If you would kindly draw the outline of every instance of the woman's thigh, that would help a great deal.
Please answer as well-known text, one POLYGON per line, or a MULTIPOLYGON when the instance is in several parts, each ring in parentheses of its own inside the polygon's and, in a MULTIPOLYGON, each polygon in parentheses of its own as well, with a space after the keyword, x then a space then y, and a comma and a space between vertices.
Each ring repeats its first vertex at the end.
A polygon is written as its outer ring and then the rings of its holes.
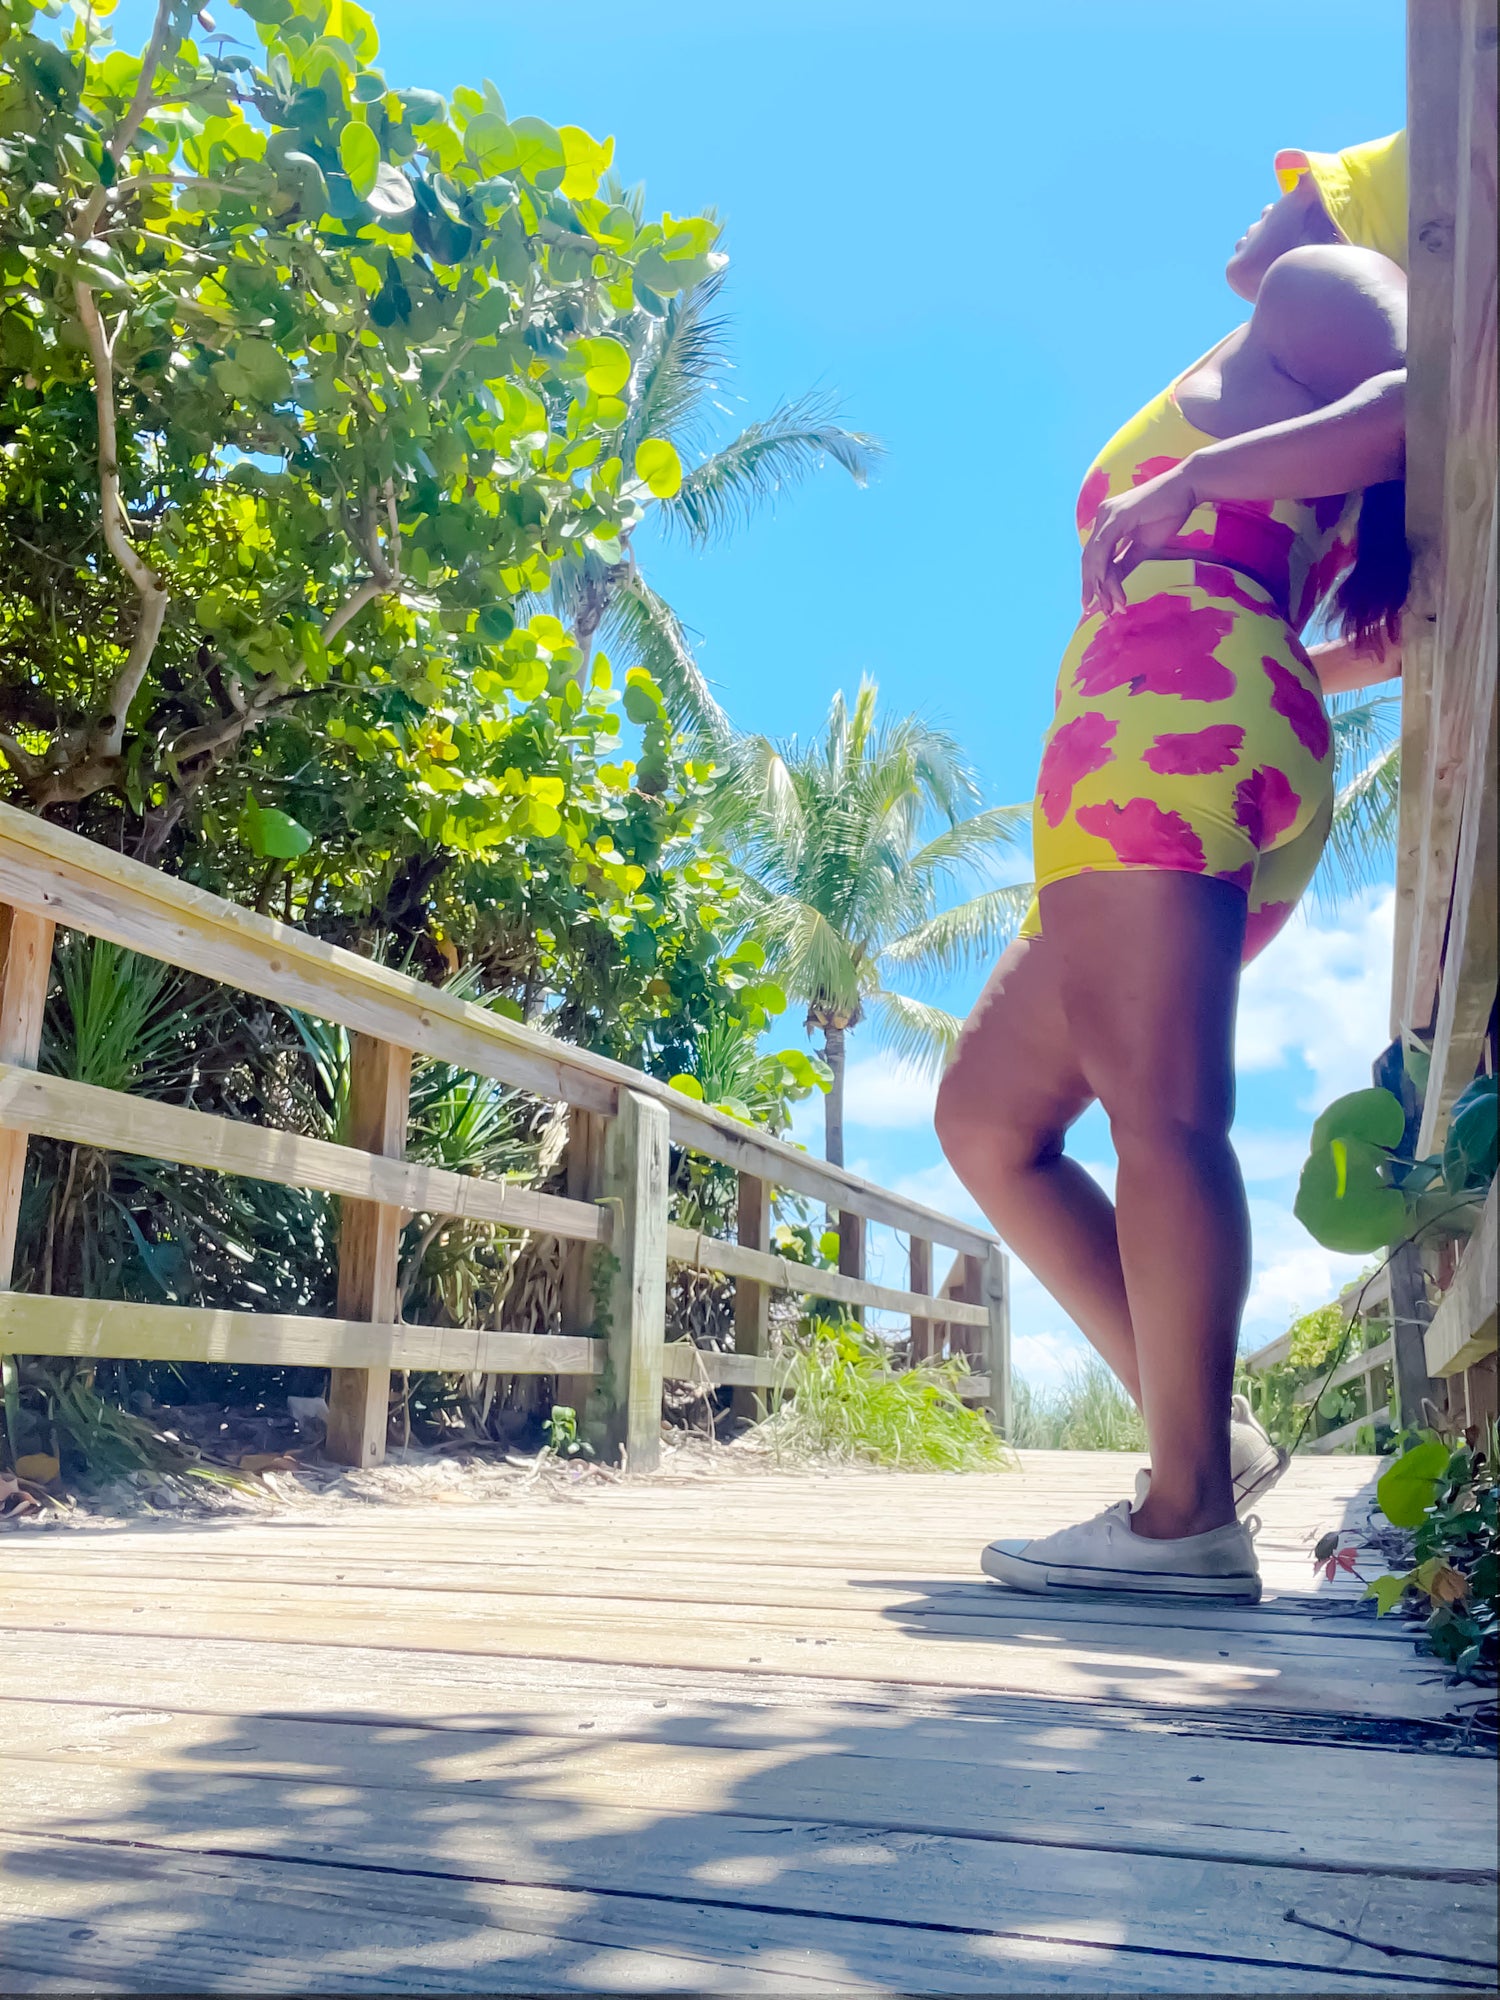
POLYGON ((939 1092, 937 1124, 946 1150, 978 1143, 1000 1155, 1015 1151, 1028 1155, 1054 1148, 1094 1097, 1073 1050, 1057 977, 1056 952, 1048 938, 1019 938, 1001 957, 962 1029, 939 1092))

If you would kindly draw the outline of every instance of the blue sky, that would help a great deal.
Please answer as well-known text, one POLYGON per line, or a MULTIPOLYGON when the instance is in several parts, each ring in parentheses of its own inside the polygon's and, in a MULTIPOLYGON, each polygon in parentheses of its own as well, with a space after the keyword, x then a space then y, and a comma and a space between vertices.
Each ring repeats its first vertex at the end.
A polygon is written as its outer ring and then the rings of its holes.
MULTIPOLYGON (((989 801, 1029 799, 1057 664, 1077 612, 1074 496, 1093 453, 1124 417, 1233 325, 1242 310, 1221 278, 1231 244, 1274 192, 1270 158, 1278 147, 1333 148, 1396 129, 1405 119, 1402 0, 1269 0, 1215 7, 1178 0, 816 0, 572 2, 565 10, 470 0, 372 0, 390 82, 443 89, 492 77, 510 109, 616 136, 618 170, 659 210, 716 209, 725 221, 738 366, 724 381, 725 431, 814 384, 839 391, 848 421, 883 438, 890 456, 866 492, 832 469, 726 547, 701 554, 642 539, 642 564, 694 633, 701 660, 738 723, 777 735, 815 730, 832 693, 873 674, 888 705, 919 710, 954 729, 977 762, 989 801)), ((1333 1093, 1363 1083, 1385 1036, 1391 897, 1379 890, 1349 906, 1297 920, 1246 981, 1238 1140, 1257 1223, 1257 1271, 1245 1344, 1275 1336, 1293 1313, 1326 1299, 1353 1267, 1313 1246, 1289 1211, 1310 1117, 1333 1093)), ((851 1165, 956 1212, 970 1212, 931 1137, 931 1089, 854 1038, 851 1165)), ((1016 1270, 1016 1365, 1045 1382, 1083 1350, 1061 1313, 1016 1270)), ((1108 1180, 1110 1153, 1101 1119, 1080 1126, 1077 1149, 1108 1180)), ((120 41, 139 45, 146 7, 127 0, 116 22, 120 41)), ((962 1011, 979 976, 941 996, 962 1011)), ((894 1244, 876 1255, 897 1276, 894 1244)))

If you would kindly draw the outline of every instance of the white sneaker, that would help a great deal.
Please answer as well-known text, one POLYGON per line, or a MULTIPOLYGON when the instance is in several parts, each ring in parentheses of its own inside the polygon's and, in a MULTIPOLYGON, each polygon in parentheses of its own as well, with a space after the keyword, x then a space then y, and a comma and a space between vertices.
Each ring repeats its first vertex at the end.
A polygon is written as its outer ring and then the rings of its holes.
MULTIPOLYGON (((1289 1454, 1284 1448, 1274 1443, 1253 1413, 1246 1397, 1238 1394, 1232 1397, 1230 1434, 1231 1466, 1237 1515, 1243 1519, 1257 1499, 1282 1477, 1289 1463, 1289 1454)), ((1142 1504, 1149 1490, 1150 1471, 1143 1469, 1136 1476, 1134 1508, 1142 1504)))
POLYGON ((1122 1499, 1093 1519, 1037 1540, 994 1542, 982 1552, 981 1567, 989 1577, 1028 1592, 1105 1593, 1186 1596, 1253 1603, 1261 1598, 1261 1581, 1250 1531, 1239 1520, 1195 1536, 1164 1540, 1137 1535, 1130 1527, 1130 1504, 1122 1499))

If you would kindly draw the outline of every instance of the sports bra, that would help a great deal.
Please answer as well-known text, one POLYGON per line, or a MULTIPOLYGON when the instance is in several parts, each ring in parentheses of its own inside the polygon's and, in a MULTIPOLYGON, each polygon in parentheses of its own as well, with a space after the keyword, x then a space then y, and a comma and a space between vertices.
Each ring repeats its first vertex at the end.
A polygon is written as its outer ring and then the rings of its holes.
MULTIPOLYGON (((1292 626, 1299 631, 1353 563, 1360 493, 1307 500, 1208 502, 1195 509, 1174 541, 1170 554, 1216 562, 1256 579, 1269 589, 1292 626)), ((1098 454, 1083 481, 1076 512, 1080 540, 1086 540, 1101 503, 1170 470, 1197 449, 1221 441, 1187 421, 1177 400, 1178 385, 1202 363, 1194 362, 1122 426, 1098 454)))

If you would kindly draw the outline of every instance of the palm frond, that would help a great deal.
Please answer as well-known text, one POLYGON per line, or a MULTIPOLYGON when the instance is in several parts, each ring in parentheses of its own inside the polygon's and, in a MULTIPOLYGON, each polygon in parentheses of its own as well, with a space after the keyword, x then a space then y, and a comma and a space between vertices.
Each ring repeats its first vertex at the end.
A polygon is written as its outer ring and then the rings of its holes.
POLYGON ((1399 735, 1402 705, 1398 696, 1357 691, 1334 697, 1329 706, 1335 752, 1337 785, 1341 788, 1363 769, 1399 735))
POLYGON ((837 401, 824 392, 815 391, 782 403, 766 418, 752 424, 686 474, 676 496, 661 504, 662 517, 700 546, 715 541, 745 523, 782 491, 800 484, 830 458, 863 486, 885 447, 872 436, 847 429, 837 422, 837 401))
POLYGON ((756 914, 755 932, 767 951, 767 971, 783 985, 794 999, 808 1005, 825 1005, 852 1014, 863 1005, 867 993, 876 985, 875 971, 820 910, 794 896, 767 896, 756 914))
POLYGON ((1035 893, 1031 883, 992 889, 938 914, 887 944, 883 955, 889 962, 915 972, 937 976, 991 963, 1014 938, 1035 893))
POLYGON ((1380 751, 1340 789, 1336 799, 1329 837, 1313 886, 1315 900, 1325 908, 1379 880, 1386 874, 1393 860, 1399 812, 1400 780, 1400 744, 1393 741, 1380 751))
POLYGON ((732 733, 729 719, 714 697, 692 651, 677 615, 633 567, 618 578, 599 635, 621 671, 640 664, 660 686, 673 724, 701 741, 706 749, 726 745, 732 733))
POLYGON ((909 865, 918 874, 929 876, 945 875, 954 868, 979 863, 1014 845, 1030 824, 1032 806, 1028 805, 989 808, 951 825, 912 856, 909 865))
POLYGON ((643 438, 665 437, 680 445, 696 442, 704 423, 703 404, 729 365, 726 319, 714 313, 725 279, 721 270, 669 304, 664 319, 641 315, 637 337, 638 354, 628 394, 630 409, 622 442, 627 463, 643 438))
POLYGON ((931 1077, 940 1073, 956 1042, 962 1023, 959 1018, 944 1009, 883 989, 866 1001, 866 1012, 875 1027, 877 1039, 895 1055, 931 1077))

